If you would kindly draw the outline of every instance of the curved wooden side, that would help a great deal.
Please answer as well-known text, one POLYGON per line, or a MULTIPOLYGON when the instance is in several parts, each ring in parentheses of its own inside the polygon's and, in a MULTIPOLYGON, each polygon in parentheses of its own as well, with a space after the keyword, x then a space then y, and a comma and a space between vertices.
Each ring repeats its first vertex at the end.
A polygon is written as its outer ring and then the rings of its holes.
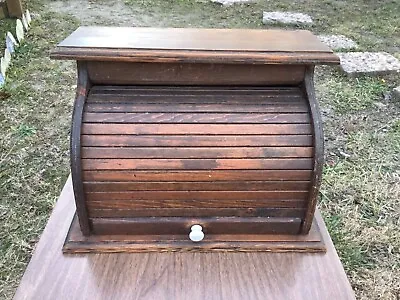
POLYGON ((304 220, 301 229, 301 234, 307 234, 311 227, 316 207, 318 194, 321 183, 321 179, 324 160, 324 145, 323 128, 319 106, 315 96, 315 92, 313 79, 314 75, 314 66, 309 66, 306 70, 304 85, 304 89, 309 103, 311 118, 311 122, 314 134, 313 137, 314 152, 313 167, 308 204, 304 220))
POLYGON ((89 235, 91 230, 85 200, 82 176, 81 144, 81 133, 83 112, 88 90, 90 86, 87 71, 86 62, 77 61, 78 73, 77 91, 72 118, 72 123, 70 141, 70 157, 72 180, 77 212, 82 233, 85 235, 89 235))

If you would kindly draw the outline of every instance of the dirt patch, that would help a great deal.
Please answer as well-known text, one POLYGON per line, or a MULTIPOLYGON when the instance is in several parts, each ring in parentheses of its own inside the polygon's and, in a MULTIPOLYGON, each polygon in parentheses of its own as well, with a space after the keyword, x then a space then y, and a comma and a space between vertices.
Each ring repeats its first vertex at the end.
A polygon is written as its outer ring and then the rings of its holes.
POLYGON ((82 25, 104 25, 127 26, 138 26, 138 20, 136 20, 133 10, 131 9, 122 2, 114 1, 109 1, 105 2, 99 1, 94 2, 92 1, 83 1, 74 0, 70 1, 53 1, 48 4, 49 9, 54 12, 72 15, 78 19, 82 25))

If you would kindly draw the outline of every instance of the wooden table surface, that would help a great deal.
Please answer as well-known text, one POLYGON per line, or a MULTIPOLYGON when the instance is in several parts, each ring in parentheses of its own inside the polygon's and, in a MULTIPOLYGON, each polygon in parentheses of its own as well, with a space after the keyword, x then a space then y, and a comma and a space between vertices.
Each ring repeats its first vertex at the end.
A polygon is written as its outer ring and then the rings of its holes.
MULTIPOLYGON (((328 248, 327 254, 283 253, 160 253, 63 255, 61 248, 75 210, 71 182, 69 178, 45 229, 15 295, 14 300, 28 299, 53 300, 89 299, 93 300, 100 299, 188 299, 192 300, 203 299, 303 299, 336 300, 354 299, 353 292, 325 227, 321 228, 328 248)), ((322 218, 318 212, 316 218, 322 218)))

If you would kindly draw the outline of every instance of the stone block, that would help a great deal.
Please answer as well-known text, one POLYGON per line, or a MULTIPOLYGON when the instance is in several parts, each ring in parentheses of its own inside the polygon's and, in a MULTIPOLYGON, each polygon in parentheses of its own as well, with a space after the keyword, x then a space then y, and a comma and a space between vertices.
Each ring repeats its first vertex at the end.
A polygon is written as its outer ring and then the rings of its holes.
POLYGON ((354 49, 358 48, 358 47, 357 43, 343 35, 319 35, 318 38, 324 43, 334 50, 343 49, 354 49))
POLYGON ((228 6, 238 3, 250 3, 256 1, 254 0, 212 0, 212 2, 218 3, 224 5, 224 6, 228 6))
POLYGON ((263 12, 263 23, 267 25, 272 24, 280 24, 301 25, 311 25, 313 22, 312 18, 309 15, 301 13, 287 12, 263 12))
POLYGON ((344 73, 350 76, 365 75, 371 75, 388 74, 400 72, 400 61, 393 56, 387 53, 383 52, 350 52, 346 53, 336 53, 340 58, 340 66, 344 73))

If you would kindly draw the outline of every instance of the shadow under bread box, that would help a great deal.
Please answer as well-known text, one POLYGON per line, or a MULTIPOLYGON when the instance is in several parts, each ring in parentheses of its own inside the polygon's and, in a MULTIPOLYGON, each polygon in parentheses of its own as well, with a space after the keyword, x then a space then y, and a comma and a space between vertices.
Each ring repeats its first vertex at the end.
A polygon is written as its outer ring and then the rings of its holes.
POLYGON ((323 135, 319 109, 314 95, 313 72, 315 64, 337 64, 340 60, 309 31, 201 29, 80 27, 59 45, 51 54, 52 58, 77 60, 78 83, 72 121, 71 144, 71 169, 77 212, 64 247, 64 252, 97 251, 172 251, 184 250, 281 251, 323 251, 323 243, 318 238, 318 228, 312 227, 323 162, 323 135))

